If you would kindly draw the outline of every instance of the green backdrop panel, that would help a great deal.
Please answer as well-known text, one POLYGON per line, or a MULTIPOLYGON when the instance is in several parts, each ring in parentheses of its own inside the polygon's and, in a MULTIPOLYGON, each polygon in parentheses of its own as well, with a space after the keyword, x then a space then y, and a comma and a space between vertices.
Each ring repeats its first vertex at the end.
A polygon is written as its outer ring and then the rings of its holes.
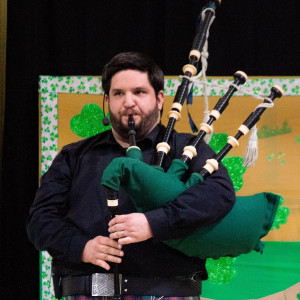
POLYGON ((230 300, 255 299, 263 297, 282 291, 299 282, 300 282, 300 242, 266 242, 263 255, 253 251, 246 255, 242 255, 236 259, 234 266, 236 270, 236 275, 230 283, 226 284, 215 284, 208 281, 203 282, 203 288, 202 297, 218 300, 230 300))

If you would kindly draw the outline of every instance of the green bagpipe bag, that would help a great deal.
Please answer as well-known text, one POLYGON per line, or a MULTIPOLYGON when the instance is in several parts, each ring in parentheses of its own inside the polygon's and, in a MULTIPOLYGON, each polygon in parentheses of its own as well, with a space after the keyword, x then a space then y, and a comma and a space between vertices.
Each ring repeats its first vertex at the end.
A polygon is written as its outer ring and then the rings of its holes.
MULTIPOLYGON (((263 243, 259 240, 268 233, 273 223, 279 202, 281 196, 270 193, 260 193, 250 196, 240 196, 236 198, 236 201, 231 211, 220 221, 212 225, 202 227, 198 229, 192 234, 184 238, 164 241, 165 244, 182 252, 187 255, 202 258, 213 258, 215 259, 226 256, 235 257, 249 252, 253 250, 262 252, 263 248, 263 243)), ((168 202, 173 200, 191 186, 204 180, 199 173, 193 173, 187 182, 183 183, 179 178, 185 171, 188 167, 179 159, 174 160, 170 168, 166 174, 161 167, 152 166, 148 165, 141 161, 141 155, 138 149, 133 149, 132 153, 125 157, 114 159, 104 171, 101 183, 106 186, 117 191, 122 186, 131 198, 138 212, 147 212, 158 208, 168 202)))

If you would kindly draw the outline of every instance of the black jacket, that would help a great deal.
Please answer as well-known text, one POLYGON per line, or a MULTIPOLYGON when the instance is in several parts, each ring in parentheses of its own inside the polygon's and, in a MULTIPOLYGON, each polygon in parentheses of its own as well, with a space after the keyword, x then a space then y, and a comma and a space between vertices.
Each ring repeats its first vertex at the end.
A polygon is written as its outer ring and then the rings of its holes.
MULTIPOLYGON (((52 266, 54 274, 61 275, 80 275, 106 271, 99 267, 81 261, 82 252, 87 241, 99 235, 108 236, 108 224, 110 217, 106 205, 106 189, 100 184, 103 171, 113 158, 124 156, 126 151, 115 140, 110 130, 93 137, 65 146, 55 159, 49 169, 43 176, 28 218, 27 229, 29 238, 38 250, 47 250, 53 258, 52 266)), ((192 274, 198 271, 202 272, 202 279, 207 279, 205 260, 187 256, 164 245, 161 241, 168 239, 186 236, 198 228, 215 222, 225 216, 233 206, 235 199, 234 189, 226 169, 221 164, 219 170, 207 178, 204 182, 191 187, 173 201, 166 204, 160 208, 145 214, 152 230, 153 238, 143 242, 123 246, 124 254, 120 270, 123 274, 148 277, 154 276, 167 277, 192 274)), ((143 161, 149 164, 153 163, 156 151, 155 147, 165 127, 158 125, 147 137, 138 143, 143 153, 143 161)), ((164 162, 164 168, 167 169, 172 159, 181 156, 183 147, 192 139, 192 135, 173 132, 170 141, 171 150, 164 162)), ((214 154, 211 148, 207 146, 205 142, 201 142, 197 150, 198 154, 192 161, 187 176, 192 172, 201 170, 207 158, 211 158, 214 154)), ((128 214, 136 211, 129 197, 121 190, 119 194, 119 214, 128 214)), ((205 247, 204 244, 197 247, 205 247)))

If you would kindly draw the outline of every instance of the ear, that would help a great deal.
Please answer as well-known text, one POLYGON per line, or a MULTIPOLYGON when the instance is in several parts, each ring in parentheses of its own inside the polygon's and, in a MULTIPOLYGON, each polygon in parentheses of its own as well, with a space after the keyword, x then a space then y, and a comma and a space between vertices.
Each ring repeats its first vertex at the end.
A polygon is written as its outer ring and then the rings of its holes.
POLYGON ((163 107, 164 99, 164 94, 163 90, 162 90, 158 92, 157 98, 157 102, 159 111, 161 111, 163 107))

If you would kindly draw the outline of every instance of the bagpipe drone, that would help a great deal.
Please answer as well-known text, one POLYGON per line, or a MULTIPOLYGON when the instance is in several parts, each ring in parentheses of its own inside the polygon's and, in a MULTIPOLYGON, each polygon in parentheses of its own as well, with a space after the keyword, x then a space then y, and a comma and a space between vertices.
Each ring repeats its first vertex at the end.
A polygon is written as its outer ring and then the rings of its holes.
MULTIPOLYGON (((207 160, 200 173, 194 173, 183 183, 182 178, 189 167, 189 163, 197 154, 196 147, 212 129, 212 123, 219 118, 228 105, 231 97, 247 79, 247 75, 241 71, 234 73, 234 79, 225 95, 221 97, 210 114, 207 122, 200 124, 200 129, 198 135, 193 140, 191 144, 184 147, 181 159, 174 159, 168 171, 164 172, 162 165, 164 159, 170 149, 168 142, 176 122, 181 117, 180 112, 189 91, 192 77, 196 75, 201 53, 205 44, 209 27, 212 22, 218 2, 210 0, 202 11, 200 21, 189 56, 189 63, 183 67, 182 82, 178 88, 170 111, 168 115, 169 121, 162 142, 157 145, 157 157, 155 165, 149 165, 143 162, 141 150, 136 146, 135 138, 134 121, 130 117, 128 121, 130 146, 127 151, 127 155, 113 160, 104 171, 101 183, 107 188, 108 207, 114 216, 118 207, 118 190, 122 187, 131 198, 138 212, 146 212, 159 208, 168 202, 173 200, 189 188, 204 181, 212 172, 217 172, 219 163, 232 148, 239 145, 238 139, 247 134, 259 120, 261 116, 270 103, 282 96, 283 92, 279 86, 272 87, 269 96, 264 99, 264 103, 260 104, 256 108, 243 123, 239 128, 235 136, 229 136, 227 143, 215 156, 207 160)), ((260 239, 268 233, 273 223, 276 211, 279 204, 280 196, 272 193, 261 193, 256 195, 236 197, 236 201, 231 211, 221 220, 215 224, 199 228, 192 234, 184 238, 164 241, 165 244, 187 255, 202 258, 218 258, 226 256, 235 257, 253 250, 262 252, 263 245, 260 239)))

